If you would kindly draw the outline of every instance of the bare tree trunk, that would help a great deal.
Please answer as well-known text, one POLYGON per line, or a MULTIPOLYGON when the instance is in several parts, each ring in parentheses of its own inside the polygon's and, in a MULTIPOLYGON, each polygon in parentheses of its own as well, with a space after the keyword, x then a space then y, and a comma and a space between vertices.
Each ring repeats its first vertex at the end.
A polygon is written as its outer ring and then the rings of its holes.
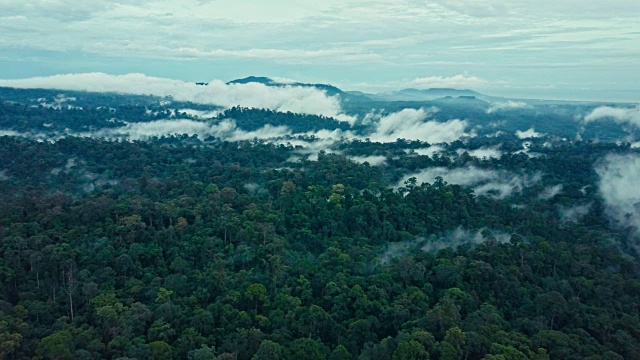
POLYGON ((70 312, 71 322, 73 322, 74 318, 73 299, 72 300, 73 284, 73 270, 74 269, 70 268, 68 274, 68 291, 70 308, 70 312))

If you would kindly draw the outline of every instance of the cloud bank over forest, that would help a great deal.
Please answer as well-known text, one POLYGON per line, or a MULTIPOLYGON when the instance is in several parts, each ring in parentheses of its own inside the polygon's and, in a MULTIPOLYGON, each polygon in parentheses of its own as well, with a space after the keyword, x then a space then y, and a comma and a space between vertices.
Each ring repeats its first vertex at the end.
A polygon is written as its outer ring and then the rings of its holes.
POLYGON ((493 103, 485 113, 490 114, 503 110, 522 109, 532 109, 533 107, 525 102, 509 100, 505 102, 493 103))
POLYGON ((375 128, 374 132, 368 136, 372 141, 383 142, 393 142, 400 138, 408 140, 418 140, 433 143, 451 142, 457 140, 466 135, 467 122, 462 120, 456 119, 450 120, 446 122, 426 121, 431 115, 438 111, 436 108, 424 109, 426 108, 416 109, 408 108, 388 115, 381 118, 375 128))
POLYGON ((617 123, 631 125, 640 128, 640 106, 636 106, 635 108, 623 108, 606 106, 602 106, 596 108, 584 117, 584 121, 587 123, 609 119, 611 119, 617 123))
POLYGON ((324 91, 312 87, 286 86, 273 87, 258 83, 238 84, 227 84, 218 80, 213 81, 205 86, 184 81, 153 77, 142 74, 113 75, 102 73, 84 73, 80 74, 69 74, 13 80, 0 80, 0 86, 19 88, 33 88, 99 92, 110 92, 141 95, 150 95, 162 97, 170 97, 175 100, 214 105, 230 108, 236 106, 251 108, 269 109, 276 111, 318 115, 325 116, 352 123, 356 121, 354 117, 346 115, 342 110, 338 96, 330 96, 324 91))
POLYGON ((99 130, 95 132, 89 132, 74 134, 84 137, 95 137, 113 139, 144 140, 153 137, 180 135, 196 136, 202 140, 208 137, 215 137, 230 141, 252 140, 256 138, 261 139, 267 139, 280 137, 288 135, 290 131, 286 126, 278 126, 266 125, 261 128, 254 131, 245 131, 237 127, 235 121, 227 119, 217 123, 206 122, 183 119, 168 119, 155 121, 138 123, 131 123, 119 128, 107 128, 99 130))

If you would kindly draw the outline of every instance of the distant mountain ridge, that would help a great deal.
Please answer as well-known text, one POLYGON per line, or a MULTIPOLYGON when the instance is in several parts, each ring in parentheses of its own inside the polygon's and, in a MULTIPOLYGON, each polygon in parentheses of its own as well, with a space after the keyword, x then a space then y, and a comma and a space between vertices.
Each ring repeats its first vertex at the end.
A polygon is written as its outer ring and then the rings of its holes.
POLYGON ((239 84, 258 83, 263 84, 269 86, 290 86, 309 87, 313 87, 322 90, 326 91, 328 95, 344 94, 344 91, 334 86, 327 84, 315 84, 296 82, 283 82, 272 79, 268 77, 249 76, 249 77, 233 80, 226 83, 229 84, 239 84))
MULTIPOLYGON (((375 94, 358 91, 345 91, 335 86, 328 84, 317 84, 297 82, 284 82, 272 79, 268 77, 254 76, 249 76, 244 78, 233 80, 226 83, 229 84, 238 84, 259 83, 268 86, 273 86, 277 87, 286 86, 312 87, 326 92, 329 96, 339 95, 344 101, 429 101, 446 98, 477 99, 488 101, 494 100, 498 98, 483 94, 473 90, 467 89, 443 88, 435 88, 423 89, 409 88, 396 91, 383 92, 375 94)), ((197 83, 203 85, 207 83, 197 83)))

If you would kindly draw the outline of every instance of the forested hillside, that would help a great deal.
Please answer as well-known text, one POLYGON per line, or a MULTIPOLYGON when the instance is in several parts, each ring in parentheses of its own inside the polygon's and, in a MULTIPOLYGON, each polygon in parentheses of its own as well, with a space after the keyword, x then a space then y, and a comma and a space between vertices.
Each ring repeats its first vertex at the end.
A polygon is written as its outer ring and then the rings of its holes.
MULTIPOLYGON (((0 140, 1 197, 0 222, 0 356, 9 359, 125 359, 303 359, 637 359, 640 353, 639 276, 634 229, 619 226, 606 215, 594 166, 605 154, 638 154, 627 145, 579 143, 531 147, 545 156, 530 158, 524 154, 506 154, 496 159, 455 154, 461 145, 480 147, 493 140, 479 139, 450 144, 438 155, 419 155, 413 151, 428 144, 356 142, 341 145, 347 153, 388 155, 387 165, 359 164, 342 155, 321 152, 315 161, 289 159, 297 148, 257 141, 231 142, 172 137, 130 142, 70 137, 50 143, 3 136, 0 140), (409 174, 436 166, 451 169, 498 169, 545 175, 503 197, 498 190, 488 192, 448 183, 440 177, 424 183, 413 177, 394 187, 409 174), (548 184, 564 184, 564 190, 548 197, 542 195, 548 184), (586 211, 571 216, 566 210, 586 205, 586 211)), ((508 149, 508 136, 495 140, 508 149)))

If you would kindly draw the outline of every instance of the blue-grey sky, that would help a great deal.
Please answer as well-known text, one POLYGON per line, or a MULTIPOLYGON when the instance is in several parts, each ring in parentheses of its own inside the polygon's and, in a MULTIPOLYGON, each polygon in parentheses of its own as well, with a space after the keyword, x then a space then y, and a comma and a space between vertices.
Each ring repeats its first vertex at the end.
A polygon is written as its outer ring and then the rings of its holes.
POLYGON ((69 73, 101 72, 113 74, 142 73, 153 76, 191 81, 227 80, 252 75, 287 78, 308 82, 332 83, 345 89, 377 92, 410 87, 422 88, 441 87, 471 88, 491 94, 513 97, 625 101, 640 102, 640 0, 540 0, 536 1, 460 0, 272 0, 268 1, 242 0, 85 0, 0 0, 0 79, 13 79, 69 73))

